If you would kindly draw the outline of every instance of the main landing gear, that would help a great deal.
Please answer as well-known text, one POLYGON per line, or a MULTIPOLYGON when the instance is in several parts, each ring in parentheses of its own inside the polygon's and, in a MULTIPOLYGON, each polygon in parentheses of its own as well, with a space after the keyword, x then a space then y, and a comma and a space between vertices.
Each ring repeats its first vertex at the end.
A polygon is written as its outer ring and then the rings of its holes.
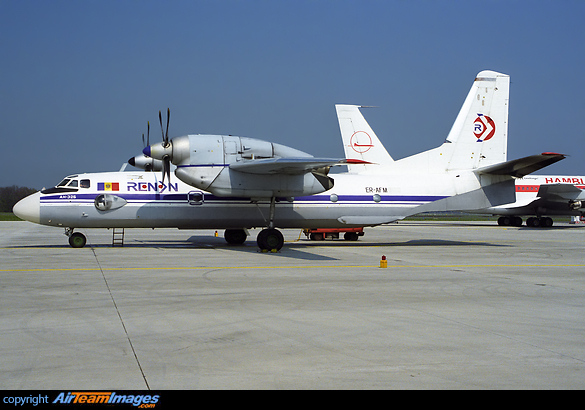
POLYGON ((515 216, 500 216, 497 221, 498 225, 503 226, 514 226, 518 227, 522 226, 523 221, 521 217, 515 216))
POLYGON ((269 221, 268 228, 264 229, 258 234, 257 238, 257 242, 258 246, 262 252, 277 252, 283 247, 284 243, 284 238, 281 232, 274 228, 274 221, 275 211, 276 197, 272 197, 270 205, 269 221))
MULTIPOLYGON (((549 217, 531 217, 526 220, 526 227, 553 227, 553 219, 549 217)), ((498 218, 497 224, 501 226, 514 226, 518 227, 522 226, 523 221, 521 217, 515 216, 502 216, 498 218)))
POLYGON ((526 224, 529 227, 551 227, 553 226, 553 222, 552 218, 548 217, 531 217, 527 219, 526 224))
MULTIPOLYGON (((282 248, 284 243, 284 238, 281 232, 274 228, 265 228, 257 235, 257 243, 259 248, 264 252, 276 252, 282 248)), ((226 229, 224 235, 226 242, 232 245, 241 245, 247 240, 247 232, 243 229, 226 229)))
MULTIPOLYGON (((259 232, 257 239, 257 244, 262 252, 277 252, 284 246, 284 236, 279 230, 274 227, 274 218, 276 197, 271 197, 270 212, 268 227, 259 232)), ((248 233, 243 229, 226 229, 224 235, 225 240, 230 244, 237 245, 243 244, 246 240, 248 233)))
POLYGON ((266 252, 277 252, 283 247, 284 243, 284 238, 281 232, 274 228, 268 228, 262 230, 257 237, 257 244, 261 251, 266 252))

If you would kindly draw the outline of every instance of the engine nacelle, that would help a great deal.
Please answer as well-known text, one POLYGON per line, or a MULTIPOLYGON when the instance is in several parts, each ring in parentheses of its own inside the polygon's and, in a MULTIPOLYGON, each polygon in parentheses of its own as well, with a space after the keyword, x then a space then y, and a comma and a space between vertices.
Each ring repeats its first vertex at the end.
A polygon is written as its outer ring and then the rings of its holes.
POLYGON ((161 171, 163 168, 163 163, 161 160, 152 158, 145 155, 138 155, 128 160, 128 164, 129 164, 137 168, 143 169, 147 171, 161 171))
MULTIPOLYGON (((308 172, 289 174, 285 173, 253 174, 237 171, 230 168, 231 165, 240 164, 256 160, 272 158, 313 158, 309 154, 283 145, 245 137, 214 135, 190 135, 171 139, 171 147, 162 148, 160 155, 168 155, 177 168, 175 174, 180 180, 199 189, 208 191, 218 196, 241 197, 290 197, 317 194, 333 187, 333 180, 322 173, 308 172)), ((153 156, 157 154, 153 148, 153 156)))
POLYGON ((582 201, 575 201, 571 200, 573 201, 569 201, 569 208, 573 210, 577 210, 583 207, 583 205, 582 201))

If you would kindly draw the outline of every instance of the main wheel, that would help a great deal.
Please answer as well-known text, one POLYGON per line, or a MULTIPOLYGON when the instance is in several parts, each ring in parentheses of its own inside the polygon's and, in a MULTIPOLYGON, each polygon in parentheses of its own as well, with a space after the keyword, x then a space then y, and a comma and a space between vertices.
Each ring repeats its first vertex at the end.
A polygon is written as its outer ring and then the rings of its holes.
POLYGON ((86 244, 86 237, 82 233, 76 232, 69 236, 69 243, 71 247, 76 248, 83 248, 86 244))
POLYGON ((516 227, 521 227, 523 223, 523 222, 522 218, 518 216, 513 216, 511 220, 512 221, 512 225, 516 227))
POLYGON ((310 235, 310 239, 316 241, 320 241, 325 239, 323 233, 311 233, 310 235))
POLYGON ((226 229, 224 233, 224 237, 226 241, 230 244, 236 245, 240 245, 244 243, 245 242, 247 238, 246 231, 243 229, 226 229))
POLYGON ((272 251, 276 250, 277 251, 281 249, 284 244, 284 238, 281 232, 273 228, 272 228, 262 230, 258 235, 257 240, 258 247, 262 250, 272 251))
POLYGON ((511 218, 507 216, 501 216, 500 218, 499 216, 497 223, 501 226, 510 226, 512 222, 511 218))
POLYGON ((540 218, 532 217, 531 217, 527 219, 526 224, 527 226, 536 228, 539 227, 540 227, 540 218))
POLYGON ((357 241, 359 237, 358 233, 356 232, 345 232, 344 237, 345 240, 350 241, 357 241))

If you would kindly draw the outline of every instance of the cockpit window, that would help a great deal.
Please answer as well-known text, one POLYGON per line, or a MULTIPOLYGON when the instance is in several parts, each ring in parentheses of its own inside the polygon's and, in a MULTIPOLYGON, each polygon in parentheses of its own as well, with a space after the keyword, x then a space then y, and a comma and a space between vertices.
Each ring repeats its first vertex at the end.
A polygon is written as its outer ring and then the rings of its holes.
MULTIPOLYGON (((77 175, 73 175, 65 178, 56 186, 52 188, 44 189, 40 192, 43 194, 69 193, 76 192, 78 191, 79 181, 80 180, 76 179, 77 175)), ((87 187, 89 187, 89 180, 81 180, 82 184, 87 181, 87 187)))
POLYGON ((83 188, 90 188, 90 180, 88 179, 84 179, 80 181, 80 187, 83 188))

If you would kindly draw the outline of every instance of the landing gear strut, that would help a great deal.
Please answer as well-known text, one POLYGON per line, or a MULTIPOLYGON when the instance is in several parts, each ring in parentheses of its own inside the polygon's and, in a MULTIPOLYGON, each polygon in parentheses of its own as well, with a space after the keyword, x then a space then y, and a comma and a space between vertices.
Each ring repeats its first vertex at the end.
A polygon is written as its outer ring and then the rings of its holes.
POLYGON ((268 251, 272 252, 276 252, 280 250, 284 244, 284 238, 281 232, 274 228, 275 204, 276 198, 272 196, 270 206, 270 212, 268 228, 264 229, 258 234, 257 239, 257 243, 259 248, 264 252, 268 251))

